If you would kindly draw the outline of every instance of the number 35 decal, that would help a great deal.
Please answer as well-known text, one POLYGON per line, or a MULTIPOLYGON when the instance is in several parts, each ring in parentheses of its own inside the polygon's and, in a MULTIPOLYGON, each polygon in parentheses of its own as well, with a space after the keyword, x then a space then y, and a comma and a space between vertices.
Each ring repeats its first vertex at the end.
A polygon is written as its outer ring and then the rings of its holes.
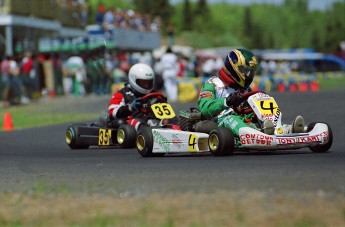
POLYGON ((170 119, 174 117, 175 117, 175 113, 172 108, 170 104, 166 103, 157 103, 153 105, 152 104, 151 108, 156 118, 161 119, 170 119))
POLYGON ((99 132, 99 138, 98 145, 101 146, 108 146, 110 145, 111 133, 112 130, 110 129, 101 129, 100 127, 99 132))

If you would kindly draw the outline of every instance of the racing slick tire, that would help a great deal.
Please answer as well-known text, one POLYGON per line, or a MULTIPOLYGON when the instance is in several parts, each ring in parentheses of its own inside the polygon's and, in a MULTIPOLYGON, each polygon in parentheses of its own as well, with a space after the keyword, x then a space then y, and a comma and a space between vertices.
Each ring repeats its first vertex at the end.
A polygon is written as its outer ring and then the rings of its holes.
MULTIPOLYGON (((328 151, 332 145, 333 141, 333 135, 332 130, 329 124, 325 123, 323 124, 326 124, 328 128, 329 140, 326 144, 318 145, 310 147, 309 148, 312 152, 319 153, 324 153, 328 151)), ((309 124, 307 130, 308 132, 312 130, 316 124, 317 123, 313 122, 309 124)))
POLYGON ((117 137, 116 135, 117 142, 118 144, 125 148, 133 148, 135 145, 136 134, 136 130, 133 125, 124 124, 119 127, 117 131, 117 137))
POLYGON ((79 140, 80 135, 79 132, 79 126, 87 126, 87 124, 80 123, 76 123, 69 126, 66 131, 66 142, 71 149, 88 149, 90 145, 84 144, 80 141, 79 140))
POLYGON ((152 153, 153 147, 153 142, 152 127, 142 127, 138 132, 138 134, 136 140, 136 145, 138 153, 143 157, 160 157, 166 155, 163 153, 152 153))
POLYGON ((216 156, 228 156, 233 154, 234 150, 234 136, 233 132, 229 129, 224 127, 220 127, 211 131, 209 135, 208 143, 210 150, 211 153, 216 156))

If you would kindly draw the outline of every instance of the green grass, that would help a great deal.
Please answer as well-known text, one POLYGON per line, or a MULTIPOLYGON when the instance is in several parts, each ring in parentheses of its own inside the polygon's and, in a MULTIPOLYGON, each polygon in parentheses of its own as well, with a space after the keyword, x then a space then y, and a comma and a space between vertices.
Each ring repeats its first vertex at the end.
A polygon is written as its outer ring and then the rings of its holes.
POLYGON ((0 122, 1 130, 3 130, 4 120, 5 114, 9 113, 11 117, 14 129, 20 129, 33 127, 50 125, 73 122, 90 121, 97 120, 102 111, 102 110, 96 108, 91 111, 87 112, 83 111, 77 111, 78 108, 72 108, 75 106, 81 105, 89 100, 88 98, 82 99, 72 99, 58 98, 60 99, 46 101, 44 100, 40 100, 27 105, 12 106, 8 108, 4 108, 0 109, 0 122))
POLYGON ((345 204, 344 196, 340 194, 329 194, 321 196, 314 192, 305 192, 298 195, 287 193, 272 194, 256 191, 243 193, 228 191, 222 191, 211 193, 152 194, 144 196, 129 196, 125 198, 117 198, 113 193, 107 194, 74 193, 70 194, 60 193, 50 193, 52 186, 41 181, 35 186, 36 193, 0 192, 0 226, 164 226, 168 227, 173 226, 262 226, 268 227, 275 226, 289 227, 344 226, 345 220, 342 214, 345 204))
POLYGON ((3 125, 4 121, 5 112, 9 112, 11 116, 13 125, 15 129, 30 128, 30 127, 41 126, 51 125, 69 122, 74 122, 88 120, 95 119, 96 114, 84 113, 73 112, 67 113, 38 113, 34 110, 25 108, 20 108, 18 109, 10 109, 6 111, 2 110, 0 115, 1 117, 0 124, 3 125))
POLYGON ((333 79, 323 79, 319 81, 320 87, 321 90, 325 90, 340 89, 344 89, 345 87, 345 76, 341 77, 333 79))

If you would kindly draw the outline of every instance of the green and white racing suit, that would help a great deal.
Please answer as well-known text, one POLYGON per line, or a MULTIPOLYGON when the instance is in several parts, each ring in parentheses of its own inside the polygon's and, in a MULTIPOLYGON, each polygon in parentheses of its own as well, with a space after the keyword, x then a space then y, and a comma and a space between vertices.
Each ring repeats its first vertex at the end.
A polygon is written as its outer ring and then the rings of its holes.
MULTIPOLYGON (((216 76, 213 76, 205 83, 200 92, 198 103, 198 106, 203 116, 215 119, 219 127, 224 127, 228 128, 233 132, 235 136, 239 136, 239 129, 249 125, 244 122, 244 116, 239 115, 234 112, 232 108, 226 105, 226 97, 238 91, 234 88, 228 87, 216 76)), ((250 88, 242 91, 246 92, 250 91, 250 88)))

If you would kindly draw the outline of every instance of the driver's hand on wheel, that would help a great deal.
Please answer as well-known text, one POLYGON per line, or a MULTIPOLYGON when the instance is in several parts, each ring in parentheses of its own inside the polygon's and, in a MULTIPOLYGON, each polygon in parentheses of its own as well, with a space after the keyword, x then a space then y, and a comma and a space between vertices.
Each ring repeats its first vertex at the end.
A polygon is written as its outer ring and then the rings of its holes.
POLYGON ((240 105, 240 104, 246 100, 246 99, 247 98, 243 97, 242 93, 238 92, 234 92, 236 93, 230 94, 230 95, 226 97, 226 104, 228 107, 233 106, 231 107, 236 107, 240 105))
POLYGON ((141 106, 142 108, 142 103, 141 98, 137 98, 135 99, 130 103, 129 108, 131 111, 136 111, 140 110, 141 106))

